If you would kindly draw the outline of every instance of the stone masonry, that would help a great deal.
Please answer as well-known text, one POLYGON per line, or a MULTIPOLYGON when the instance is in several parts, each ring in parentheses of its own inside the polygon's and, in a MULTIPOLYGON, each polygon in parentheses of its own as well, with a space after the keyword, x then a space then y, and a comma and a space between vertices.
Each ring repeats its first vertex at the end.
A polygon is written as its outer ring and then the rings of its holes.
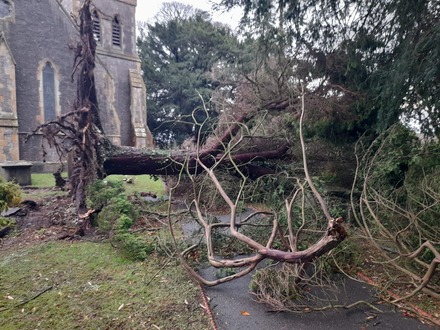
MULTIPOLYGON (((43 141, 40 135, 35 135, 25 142, 28 135, 39 125, 50 119, 73 110, 73 105, 76 95, 76 83, 72 82, 73 52, 79 37, 76 19, 82 0, 0 0, 0 149, 0 162, 21 160, 35 163, 59 161, 58 156, 53 149, 46 147, 46 155, 43 160, 42 145, 43 141)), ((97 46, 97 64, 95 75, 99 106, 105 134, 116 144, 140 147, 152 147, 152 138, 146 123, 146 93, 140 72, 140 61, 136 51, 135 32, 136 32, 135 15, 137 0, 93 0, 97 46)))

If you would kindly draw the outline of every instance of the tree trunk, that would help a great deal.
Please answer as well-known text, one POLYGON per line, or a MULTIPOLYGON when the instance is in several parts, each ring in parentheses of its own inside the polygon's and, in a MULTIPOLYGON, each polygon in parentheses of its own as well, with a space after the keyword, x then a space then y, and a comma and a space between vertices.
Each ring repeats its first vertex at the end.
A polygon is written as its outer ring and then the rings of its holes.
MULTIPOLYGON (((197 163, 197 159, 201 160, 205 166, 210 167, 220 161, 223 155, 219 149, 213 148, 192 153, 181 151, 172 152, 168 155, 152 150, 137 149, 129 147, 119 147, 111 146, 110 150, 103 150, 100 154, 110 154, 103 162, 103 169, 106 175, 116 174, 139 175, 139 174, 162 175, 175 175, 180 173, 185 165, 191 175, 204 171, 197 163)), ((253 178, 272 173, 270 168, 259 166, 253 163, 257 161, 282 158, 288 150, 288 145, 284 144, 274 150, 269 150, 253 153, 240 153, 232 155, 232 159, 226 158, 222 161, 222 165, 229 166, 233 162, 253 178)))

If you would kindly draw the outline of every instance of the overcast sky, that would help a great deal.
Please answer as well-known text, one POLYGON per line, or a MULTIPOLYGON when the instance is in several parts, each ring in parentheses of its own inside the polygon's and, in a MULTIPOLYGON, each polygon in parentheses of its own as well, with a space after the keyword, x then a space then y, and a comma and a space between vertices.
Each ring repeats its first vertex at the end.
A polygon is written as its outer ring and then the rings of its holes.
MULTIPOLYGON (((163 3, 168 2, 173 2, 173 0, 139 0, 137 2, 136 16, 136 20, 144 22, 146 21, 151 23, 153 19, 156 14, 160 9, 163 3)), ((214 20, 229 24, 231 27, 235 28, 238 24, 240 18, 239 11, 237 10, 230 13, 220 13, 213 15, 214 20)), ((210 12, 213 4, 219 2, 219 0, 174 0, 176 2, 184 3, 203 10, 210 12)))

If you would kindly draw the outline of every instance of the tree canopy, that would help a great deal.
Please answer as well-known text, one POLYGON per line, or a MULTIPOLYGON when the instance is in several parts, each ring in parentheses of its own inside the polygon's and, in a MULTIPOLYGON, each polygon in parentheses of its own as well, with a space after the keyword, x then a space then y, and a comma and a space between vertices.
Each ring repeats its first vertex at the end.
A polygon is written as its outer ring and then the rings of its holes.
POLYGON ((438 42, 440 35, 440 4, 435 0, 388 0, 384 1, 364 0, 322 0, 300 1, 273 0, 263 1, 238 0, 222 0, 220 6, 229 9, 235 6, 241 6, 244 10, 243 24, 252 35, 259 35, 268 50, 273 51, 276 47, 286 55, 301 58, 308 65, 302 78, 319 82, 319 87, 315 90, 325 96, 332 96, 339 93, 339 101, 348 102, 346 117, 348 121, 341 120, 341 113, 333 113, 333 120, 326 120, 334 127, 339 126, 342 131, 361 132, 371 126, 376 131, 382 131, 400 119, 417 122, 424 134, 440 137, 440 46, 438 42))
POLYGON ((207 116, 216 117, 216 111, 210 102, 212 91, 219 87, 220 83, 211 73, 215 66, 224 66, 235 61, 235 55, 238 51, 238 42, 230 28, 219 23, 214 23, 208 13, 179 3, 165 3, 160 11, 154 24, 146 24, 140 31, 140 36, 137 42, 146 84, 148 89, 147 105, 148 109, 148 122, 155 138, 155 142, 160 146, 180 145, 186 138, 197 136, 197 130, 194 121, 201 122, 205 120, 207 116))

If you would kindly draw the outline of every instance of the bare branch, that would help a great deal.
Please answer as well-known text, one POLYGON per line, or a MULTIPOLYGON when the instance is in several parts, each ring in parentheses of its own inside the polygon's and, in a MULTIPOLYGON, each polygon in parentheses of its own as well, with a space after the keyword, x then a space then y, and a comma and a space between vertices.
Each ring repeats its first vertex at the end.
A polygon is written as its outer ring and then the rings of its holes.
MULTIPOLYGON (((240 231, 241 227, 254 218, 257 213, 253 213, 240 223, 237 222, 237 208, 242 196, 247 178, 241 171, 237 164, 237 158, 231 153, 243 140, 242 135, 235 140, 224 143, 225 139, 214 145, 223 151, 221 155, 209 158, 216 162, 208 165, 203 157, 204 152, 196 152, 197 167, 204 171, 217 191, 228 206, 230 214, 229 223, 208 223, 201 210, 199 199, 202 197, 200 193, 194 192, 194 196, 199 196, 193 200, 198 220, 204 229, 204 238, 207 250, 208 260, 211 265, 217 268, 233 267, 237 268, 246 267, 236 273, 214 281, 205 280, 191 268, 185 259, 193 247, 181 253, 181 259, 184 266, 195 279, 205 285, 215 285, 238 278, 247 274, 255 268, 258 263, 265 259, 270 259, 299 265, 300 273, 305 270, 305 265, 326 253, 335 247, 347 236, 343 227, 341 218, 333 219, 329 213, 325 201, 314 186, 308 171, 304 141, 301 128, 305 111, 304 98, 304 93, 302 93, 302 116, 300 122, 300 134, 304 171, 307 183, 318 201, 322 211, 327 216, 327 228, 321 238, 305 250, 298 251, 299 236, 306 223, 305 206, 305 189, 303 184, 297 179, 298 188, 289 201, 285 201, 288 216, 289 250, 285 251, 273 248, 274 242, 280 230, 277 217, 275 213, 272 223, 272 229, 266 243, 261 243, 240 231), (228 226, 231 238, 243 243, 255 252, 249 257, 234 259, 223 259, 215 256, 212 237, 214 228, 224 228, 228 226), (216 174, 217 166, 226 160, 230 163, 241 179, 234 197, 229 196, 216 174), (301 194, 302 223, 295 235, 292 222, 292 208, 299 194, 301 194)), ((187 173, 194 173, 187 164, 187 173)))

